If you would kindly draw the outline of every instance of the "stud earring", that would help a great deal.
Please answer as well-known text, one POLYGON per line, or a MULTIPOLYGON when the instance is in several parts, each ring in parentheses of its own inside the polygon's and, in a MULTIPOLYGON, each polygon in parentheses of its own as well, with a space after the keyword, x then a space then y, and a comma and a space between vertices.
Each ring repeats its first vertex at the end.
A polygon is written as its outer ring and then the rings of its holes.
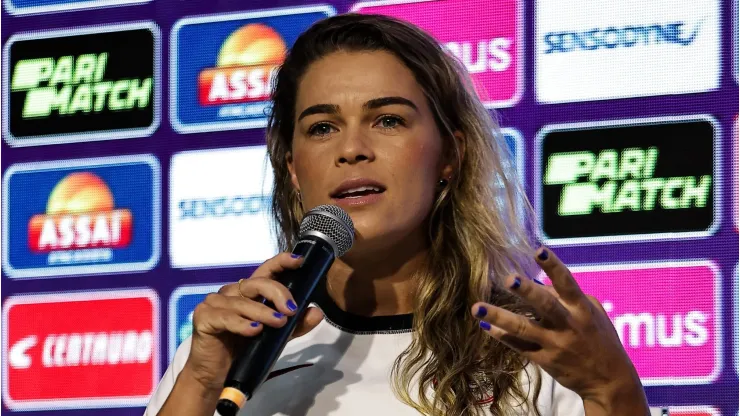
POLYGON ((447 186, 448 182, 448 180, 444 178, 443 178, 439 180, 438 184, 440 188, 443 188, 447 186))

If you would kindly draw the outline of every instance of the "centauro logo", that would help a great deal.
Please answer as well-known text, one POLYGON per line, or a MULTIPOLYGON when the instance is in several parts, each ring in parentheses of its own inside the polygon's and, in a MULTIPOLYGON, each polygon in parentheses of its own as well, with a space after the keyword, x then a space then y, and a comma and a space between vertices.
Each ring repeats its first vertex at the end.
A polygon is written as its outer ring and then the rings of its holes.
POLYGON ((145 108, 150 105, 153 89, 153 78, 106 80, 105 75, 109 54, 105 52, 97 54, 84 54, 77 56, 64 56, 56 59, 52 57, 21 60, 15 66, 11 87, 12 92, 26 91, 26 97, 22 111, 23 118, 46 117, 56 110, 60 115, 72 115, 76 113, 99 113, 104 110, 123 111, 135 108, 145 108))
POLYGON ((138 137, 151 135, 159 124, 158 49, 159 30, 153 23, 140 23, 22 34, 13 36, 6 45, 3 73, 4 115, 5 138, 11 146, 22 146, 90 140, 99 140, 138 137))
POLYGON ((637 211, 651 211, 658 207, 666 210, 683 209, 706 206, 712 187, 712 175, 661 177, 655 177, 655 168, 660 156, 660 151, 656 146, 646 148, 608 149, 597 152, 568 152, 552 154, 548 159, 544 181, 544 185, 564 185, 557 211, 560 216, 585 215, 597 210, 603 213, 618 213, 626 210, 637 211))

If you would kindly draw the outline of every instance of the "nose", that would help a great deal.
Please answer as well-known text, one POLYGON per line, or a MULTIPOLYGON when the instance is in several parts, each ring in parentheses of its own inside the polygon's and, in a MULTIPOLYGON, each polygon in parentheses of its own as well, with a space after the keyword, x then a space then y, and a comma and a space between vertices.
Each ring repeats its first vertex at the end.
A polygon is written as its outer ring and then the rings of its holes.
POLYGON ((356 128, 346 128, 342 139, 337 141, 338 145, 337 154, 335 162, 338 167, 345 164, 352 165, 365 161, 373 161, 375 156, 368 137, 356 128))

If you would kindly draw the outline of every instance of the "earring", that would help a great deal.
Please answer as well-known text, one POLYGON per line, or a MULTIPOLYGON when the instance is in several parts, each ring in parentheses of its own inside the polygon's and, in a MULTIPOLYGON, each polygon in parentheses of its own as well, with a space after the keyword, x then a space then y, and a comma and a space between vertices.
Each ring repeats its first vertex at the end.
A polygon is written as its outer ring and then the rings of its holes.
POLYGON ((438 184, 440 188, 443 188, 447 186, 448 182, 448 180, 444 178, 443 178, 439 180, 438 184))

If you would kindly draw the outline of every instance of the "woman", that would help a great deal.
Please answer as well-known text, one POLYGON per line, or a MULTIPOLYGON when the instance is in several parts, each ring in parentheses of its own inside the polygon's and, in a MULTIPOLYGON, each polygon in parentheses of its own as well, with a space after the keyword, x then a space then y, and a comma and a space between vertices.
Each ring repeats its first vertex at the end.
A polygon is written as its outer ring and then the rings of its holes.
MULTIPOLYGON (((307 310, 269 379, 239 413, 246 415, 412 415, 418 412, 428 415, 643 415, 649 412, 640 382, 605 312, 596 300, 585 296, 558 257, 544 247, 534 250, 529 241, 527 223, 520 218, 522 192, 507 170, 505 145, 495 138, 497 129, 464 76, 465 72, 430 36, 408 24, 380 16, 341 15, 321 21, 300 36, 277 74, 267 140, 275 180, 273 207, 283 251, 292 249, 303 212, 322 203, 338 204, 350 214, 357 231, 352 250, 332 265, 324 285, 317 288, 316 307, 307 310), (527 277, 534 259, 553 281, 553 287, 540 286, 527 277)), ((149 415, 212 415, 239 340, 257 334, 266 325, 280 328, 296 307, 287 289, 272 279, 280 271, 298 267, 302 261, 285 252, 263 263, 251 276, 208 296, 194 311, 192 337, 182 344, 146 410, 149 415), (261 296, 277 305, 275 311, 254 300, 261 296)))

